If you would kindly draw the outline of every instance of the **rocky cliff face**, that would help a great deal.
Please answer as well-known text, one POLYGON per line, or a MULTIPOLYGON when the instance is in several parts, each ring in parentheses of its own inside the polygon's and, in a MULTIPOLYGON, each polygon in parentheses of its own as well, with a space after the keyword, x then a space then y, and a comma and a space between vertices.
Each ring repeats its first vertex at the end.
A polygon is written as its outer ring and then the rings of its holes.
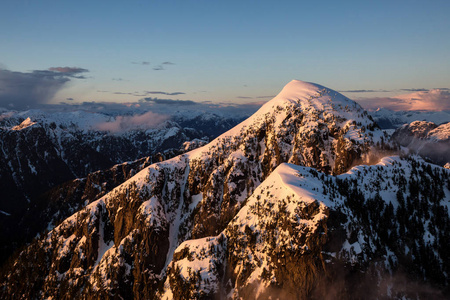
POLYGON ((24 214, 20 215, 20 222, 21 226, 14 225, 11 231, 17 239, 17 243, 24 241, 30 241, 38 234, 46 230, 50 230, 74 213, 83 208, 93 199, 97 199, 104 195, 120 184, 132 177, 139 171, 155 162, 161 161, 177 155, 180 151, 172 151, 167 151, 163 154, 159 153, 155 155, 134 161, 116 165, 109 169, 92 173, 86 177, 68 181, 51 189, 40 195, 24 214))
MULTIPOLYGON (((58 185, 76 178, 81 178, 73 184, 65 184, 63 193, 79 194, 81 189, 85 189, 85 183, 82 178, 93 172, 110 168, 119 163, 134 161, 143 157, 150 157, 151 163, 158 161, 163 157, 171 157, 204 144, 203 138, 208 139, 204 132, 191 127, 185 128, 170 120, 163 123, 156 129, 139 129, 120 132, 109 132, 81 126, 88 113, 79 112, 80 124, 52 115, 40 115, 29 111, 32 116, 24 119, 28 112, 24 112, 11 116, 0 116, 0 146, 2 155, 0 157, 0 190, 2 194, 0 198, 0 264, 10 255, 12 250, 34 237, 43 226, 41 217, 51 208, 47 207, 48 202, 43 194, 58 185), (190 145, 183 145, 186 141, 190 145)), ((108 191, 126 180, 127 176, 122 177, 117 171, 118 178, 106 179, 98 184, 107 183, 108 187, 99 187, 104 191, 108 191)), ((220 125, 229 126, 236 120, 211 117, 210 122, 216 121, 216 127, 211 125, 209 133, 213 134, 220 125)), ((61 213, 66 209, 65 203, 74 202, 65 198, 61 213)), ((88 197, 92 200, 97 198, 97 194, 90 192, 88 197)), ((91 185, 89 180, 96 176, 89 175, 87 186, 91 185)), ((69 216, 62 213, 61 218, 69 216)), ((49 221, 47 216, 44 220, 49 221)))
POLYGON ((163 299, 213 298, 218 297, 237 299, 278 297, 284 299, 414 298, 418 295, 425 298, 444 299, 449 283, 448 271, 450 264, 445 254, 450 250, 448 228, 450 221, 448 210, 450 174, 448 170, 411 158, 387 157, 374 166, 359 166, 340 176, 329 176, 314 169, 285 164, 281 165, 258 187, 226 229, 217 236, 185 241, 175 251, 162 292, 157 295, 163 299))
MULTIPOLYGON (((306 297, 323 295, 328 283, 333 282, 339 266, 343 266, 351 276, 362 270, 374 274, 368 266, 385 254, 393 259, 384 243, 377 239, 375 217, 383 210, 388 221, 393 210, 386 201, 379 199, 378 188, 385 187, 395 194, 400 185, 396 180, 400 166, 384 184, 383 164, 359 169, 356 176, 346 172, 356 163, 370 160, 370 149, 382 141, 382 133, 359 105, 334 91, 315 84, 293 81, 286 86, 281 93, 247 120, 203 147, 166 161, 150 165, 124 183, 76 213, 24 250, 10 267, 4 270, 2 295, 28 298, 71 297, 100 298, 116 297, 144 299, 173 297, 177 299, 221 297, 232 298, 257 296, 262 299, 273 295, 306 297), (287 166, 285 162, 301 165, 309 168, 287 166), (25 264, 31 258, 37 263, 25 264)), ((348 290, 353 282, 344 276, 341 289, 335 288, 339 297, 359 295, 348 290)), ((437 186, 437 182, 448 179, 448 174, 438 168, 430 171, 437 179, 425 179, 437 186)), ((448 203, 447 190, 442 190, 433 198, 437 205, 448 203)), ((445 240, 446 236, 436 241, 438 251, 445 240)), ((427 218, 421 216, 414 225, 427 218)), ((389 270, 379 263, 381 270, 389 270)))

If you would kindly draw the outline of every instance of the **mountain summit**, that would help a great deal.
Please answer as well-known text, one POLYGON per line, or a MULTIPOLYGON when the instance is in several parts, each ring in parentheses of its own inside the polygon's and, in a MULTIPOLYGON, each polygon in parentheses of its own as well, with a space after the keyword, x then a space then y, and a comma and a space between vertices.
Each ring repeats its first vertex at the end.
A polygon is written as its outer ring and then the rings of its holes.
MULTIPOLYGON (((402 167, 411 170, 408 174, 417 174, 417 164, 394 160, 370 168, 350 169, 355 164, 368 160, 371 149, 383 141, 383 134, 369 116, 357 103, 330 89, 314 84, 294 80, 287 84, 280 93, 249 118, 203 147, 165 161, 150 165, 103 197, 96 199, 24 250, 5 273, 3 296, 21 296, 25 298, 109 298, 202 298, 221 297, 230 298, 267 297, 272 294, 302 297, 310 295, 331 278, 327 272, 337 272, 330 264, 348 265, 353 272, 351 261, 361 259, 361 271, 372 258, 381 259, 386 241, 366 236, 373 234, 371 220, 378 226, 373 215, 386 211, 386 218, 392 218, 393 208, 379 199, 382 187, 389 188, 389 200, 406 179, 397 174, 402 167), (358 221, 369 229, 357 231, 358 221), (383 177, 394 175, 394 180, 382 181, 383 177), (359 184, 368 175, 370 179, 359 184)), ((429 171, 428 186, 433 186, 449 173, 435 168, 429 171)), ((448 201, 445 190, 435 194, 437 201, 448 201)), ((352 282, 341 282, 344 292, 352 282)), ((416 176, 410 187, 415 188, 416 176)))
POLYGON ((359 158, 368 152, 374 141, 378 141, 382 134, 377 128, 371 117, 362 109, 360 105, 337 92, 317 84, 292 79, 277 96, 262 106, 256 113, 203 148, 187 155, 191 158, 201 157, 202 153, 209 152, 218 145, 231 143, 236 146, 243 141, 249 146, 264 145, 269 147, 260 153, 264 159, 271 159, 273 167, 283 161, 315 167, 329 173, 341 173, 348 169, 354 159, 359 158), (248 143, 253 138, 257 138, 256 142, 248 143))

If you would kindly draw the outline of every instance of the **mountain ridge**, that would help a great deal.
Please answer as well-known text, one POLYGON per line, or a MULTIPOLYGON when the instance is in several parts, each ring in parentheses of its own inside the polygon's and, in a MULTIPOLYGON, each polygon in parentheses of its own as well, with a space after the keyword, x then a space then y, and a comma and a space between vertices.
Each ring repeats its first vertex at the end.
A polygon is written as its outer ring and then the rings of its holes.
MULTIPOLYGON (((422 254, 412 248, 414 243, 419 243, 420 252, 430 247, 434 247, 435 255, 422 257, 428 265, 425 272, 430 276, 436 270, 445 274, 450 266, 448 262, 439 261, 448 248, 446 229, 449 225, 450 185, 444 188, 439 208, 445 211, 442 225, 432 216, 421 213, 419 219, 401 220, 405 210, 411 209, 411 199, 403 198, 402 177, 388 176, 385 172, 402 175, 399 171, 406 170, 405 178, 412 183, 408 187, 413 189, 416 166, 438 172, 441 179, 450 178, 448 170, 419 161, 397 157, 384 157, 377 165, 355 167, 346 173, 333 177, 318 173, 313 169, 290 164, 282 164, 259 186, 227 228, 217 236, 185 241, 175 251, 174 260, 170 266, 161 299, 180 299, 179 287, 185 285, 184 294, 194 297, 228 294, 227 298, 252 297, 264 299, 270 295, 277 295, 282 298, 354 298, 365 297, 378 298, 399 296, 412 297, 418 290, 423 297, 446 298, 442 292, 426 286, 414 287, 416 278, 412 277, 409 284, 396 282, 395 274, 405 268, 416 268, 416 262, 422 254), (414 236, 417 232, 407 232, 414 228, 409 222, 416 224, 425 222, 441 227, 432 234, 426 228, 418 231, 440 247, 423 244, 420 237, 414 236), (358 202, 352 194, 355 188, 361 196, 362 202, 358 202), (369 218, 380 218, 372 223, 364 221, 366 212, 369 218), (411 241, 396 235, 405 231, 411 241), (381 186, 370 184, 366 189, 367 183, 381 180, 381 186), (308 259, 302 260, 309 253, 314 253, 308 259), (414 250, 413 259, 407 254, 414 250), (231 285, 223 284, 231 278, 231 285), (340 214, 347 217, 336 218, 340 214), (277 184, 281 180, 286 184, 277 184), (338 266, 344 262, 346 266, 338 266)), ((441 284, 448 285, 448 277, 444 275, 441 284)), ((438 176, 432 185, 441 185, 438 176)), ((427 211, 434 204, 427 202, 427 211)))
MULTIPOLYGON (((134 161, 143 157, 151 157, 152 162, 182 153, 189 149, 197 147, 237 123, 238 119, 230 119, 210 114, 207 123, 196 123, 197 118, 192 119, 187 116, 183 120, 184 127, 172 120, 166 120, 154 128, 149 128, 124 126, 124 131, 115 132, 96 129, 98 123, 114 124, 120 121, 134 123, 131 116, 118 116, 82 111, 67 111, 60 112, 37 110, 30 110, 23 112, 6 112, 0 115, 0 147, 2 155, 0 159, 0 189, 2 193, 0 200, 0 210, 4 212, 0 216, 0 225, 3 229, 0 233, 0 265, 4 262, 14 249, 31 240, 42 226, 34 226, 34 221, 27 223, 39 215, 43 216, 47 208, 43 207, 43 195, 56 186, 77 178, 82 178, 95 171, 107 169, 125 161, 134 161), (203 132, 205 125, 208 129, 203 132), (188 144, 182 143, 189 140, 188 144)), ((145 121, 149 116, 138 115, 136 120, 145 121)))
MULTIPOLYGON (((37 264, 4 272, 9 285, 2 290, 7 295, 12 295, 11 285, 26 291, 34 291, 38 297, 125 297, 144 298, 161 297, 170 290, 176 299, 184 299, 188 290, 192 297, 212 297, 222 293, 234 297, 251 295, 256 287, 246 279, 253 273, 256 279, 263 276, 265 282, 274 276, 282 285, 269 285, 260 293, 261 297, 285 287, 286 295, 291 295, 293 289, 299 292, 299 297, 307 296, 316 291, 315 279, 326 275, 327 260, 338 263, 323 253, 325 245, 333 237, 338 248, 348 242, 349 253, 342 262, 354 271, 351 261, 360 259, 354 236, 361 234, 354 227, 360 222, 359 218, 371 218, 381 211, 386 211, 386 219, 393 211, 374 194, 365 200, 354 181, 364 176, 359 175, 352 181, 332 179, 345 173, 358 161, 368 161, 372 150, 377 144, 391 147, 383 140, 384 135, 364 110, 356 103, 338 93, 314 84, 293 81, 276 97, 270 101, 251 117, 205 146, 163 162, 150 165, 110 192, 70 217, 19 255, 16 266, 31 256, 36 258, 37 264), (277 180, 274 184, 266 182, 279 175, 275 170, 281 165, 281 170, 288 170, 285 162, 303 166, 298 168, 307 172, 299 175, 310 178, 306 183, 315 182, 319 185, 309 192, 319 195, 322 188, 326 193, 348 199, 342 211, 333 211, 314 200, 304 202, 304 196, 291 198, 295 206, 271 201, 273 190, 283 188, 277 180), (211 272, 218 281, 214 288, 203 292, 198 287, 198 273, 176 268, 176 262, 189 256, 189 250, 178 249, 182 243, 199 239, 207 243, 212 242, 210 258, 218 262, 211 265, 211 272), (267 271, 252 269, 261 259, 251 259, 248 265, 239 265, 245 257, 262 257, 276 240, 286 246, 273 253, 287 258, 290 264, 281 264, 276 257, 270 258, 267 271), (260 234, 255 234, 240 216, 248 212, 255 216, 255 221, 261 220, 260 234), (255 256, 247 242, 253 245, 259 236, 263 236, 262 252, 255 256), (375 207, 366 212, 361 207, 365 201, 375 207), (258 206, 248 206, 261 202, 262 210, 258 213, 258 206), (188 277, 180 278, 180 272, 187 272, 188 277), (237 250, 238 254, 230 254, 229 249, 237 250), (353 223, 341 221, 351 217, 353 223), (223 241, 230 241, 227 249, 223 241), (333 234, 327 236, 328 227, 333 234)), ((379 189, 384 174, 381 166, 370 166, 373 189, 379 189)), ((449 174, 430 167, 432 186, 449 174)), ((367 260, 378 258, 378 240, 374 238, 376 247, 367 249, 367 260)), ((286 173, 285 177, 297 191, 298 180, 286 173)), ((389 180, 389 184, 396 187, 406 178, 389 180)), ((388 174, 396 177, 400 166, 388 174)), ((361 258, 361 268, 365 270, 366 260, 361 258)), ((368 224, 363 228, 371 233, 372 227, 368 224)), ((416 168, 413 160, 407 168, 416 168)), ((289 203, 286 193, 281 197, 289 203)), ((442 197, 440 191, 434 197, 442 197)), ((197 246, 200 256, 205 257, 197 246)), ((360 173, 368 172, 362 167, 360 173)))
POLYGON ((420 121, 415 121, 408 124, 406 124, 398 128, 392 135, 392 139, 402 146, 406 148, 409 152, 418 154, 431 161, 442 166, 450 162, 450 123, 445 123, 438 125, 432 122, 420 121))

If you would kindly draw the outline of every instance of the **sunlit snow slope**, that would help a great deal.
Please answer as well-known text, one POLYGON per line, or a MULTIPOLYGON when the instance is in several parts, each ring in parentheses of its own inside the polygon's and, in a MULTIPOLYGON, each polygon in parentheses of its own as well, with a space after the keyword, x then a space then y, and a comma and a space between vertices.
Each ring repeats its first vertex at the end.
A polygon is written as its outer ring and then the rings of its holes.
MULTIPOLYGON (((38 291, 42 297, 110 297, 114 296, 152 298, 186 291, 208 295, 267 295, 270 291, 285 287, 287 293, 300 289, 308 295, 316 288, 315 279, 326 276, 323 249, 330 238, 327 234, 329 210, 336 196, 317 196, 321 188, 321 180, 334 181, 332 175, 346 173, 353 165, 369 160, 371 150, 377 146, 389 148, 382 133, 364 110, 356 103, 336 92, 320 85, 294 80, 286 85, 280 94, 266 104, 251 117, 205 146, 169 160, 151 165, 112 191, 64 221, 40 240, 30 245, 19 257, 17 263, 34 256, 37 263, 27 267, 11 269, 8 274, 9 286, 20 286, 25 290, 38 291), (202 279, 210 278, 204 289, 197 286, 198 273, 187 283, 179 276, 191 276, 187 269, 176 269, 176 262, 185 257, 178 249, 183 242, 191 249, 197 249, 202 259, 196 266, 209 266, 209 259, 218 261, 210 270, 197 269, 202 279), (207 255, 197 246, 212 242, 217 252, 205 250, 207 255), (305 178, 303 182, 294 176, 295 171, 305 178), (256 245, 256 250, 248 250, 248 243, 256 245)), ((343 230, 340 216, 333 226, 343 230)), ((338 239, 340 250, 347 239, 338 239)), ((354 244, 353 238, 349 238, 349 246, 354 244)))

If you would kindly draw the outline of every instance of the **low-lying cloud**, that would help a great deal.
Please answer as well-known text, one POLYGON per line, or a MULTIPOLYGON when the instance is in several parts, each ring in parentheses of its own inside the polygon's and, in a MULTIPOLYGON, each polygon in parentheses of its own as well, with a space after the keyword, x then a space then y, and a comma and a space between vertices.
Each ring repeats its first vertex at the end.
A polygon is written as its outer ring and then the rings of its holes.
POLYGON ((172 105, 179 106, 193 105, 197 105, 198 103, 191 100, 180 100, 164 99, 148 97, 146 98, 141 99, 148 102, 152 102, 156 104, 172 105))
POLYGON ((141 115, 123 116, 117 116, 113 121, 107 122, 99 123, 94 126, 96 130, 104 131, 108 131, 113 133, 117 133, 137 129, 148 129, 155 128, 159 125, 165 121, 169 119, 169 116, 156 113, 149 111, 141 115))
POLYGON ((71 81, 72 78, 81 79, 86 78, 80 74, 88 72, 87 69, 72 67, 53 67, 46 70, 36 70, 29 72, 17 72, 4 69, 0 69, 0 107, 19 109, 24 109, 47 103, 52 99, 57 92, 66 86, 67 82, 71 81))
POLYGON ((198 105, 198 103, 194 101, 190 100, 180 100, 164 99, 148 97, 143 99, 142 100, 153 103, 158 104, 168 105, 173 106, 179 106, 194 105, 198 105))
POLYGON ((153 94, 170 95, 170 96, 177 95, 182 95, 186 93, 182 92, 171 92, 155 91, 145 91, 146 94, 153 94))
MULTIPOLYGON (((97 90, 97 92, 102 93, 110 93, 116 95, 128 95, 138 97, 144 97, 150 95, 162 95, 171 96, 184 95, 187 93, 183 92, 174 92, 154 91, 145 91, 139 92, 141 91, 128 92, 114 91, 116 92, 101 90, 97 90)), ((144 98, 144 100, 148 101, 152 101, 153 98, 149 97, 150 98, 144 98)))
MULTIPOLYGON (((431 89, 433 90, 418 91, 413 93, 395 96, 393 97, 385 97, 363 98, 356 100, 365 108, 371 110, 379 108, 385 108, 397 111, 403 110, 404 111, 422 110, 431 111, 437 111, 450 110, 450 92, 446 89, 431 89)), ((421 88, 416 90, 422 90, 421 88)))

